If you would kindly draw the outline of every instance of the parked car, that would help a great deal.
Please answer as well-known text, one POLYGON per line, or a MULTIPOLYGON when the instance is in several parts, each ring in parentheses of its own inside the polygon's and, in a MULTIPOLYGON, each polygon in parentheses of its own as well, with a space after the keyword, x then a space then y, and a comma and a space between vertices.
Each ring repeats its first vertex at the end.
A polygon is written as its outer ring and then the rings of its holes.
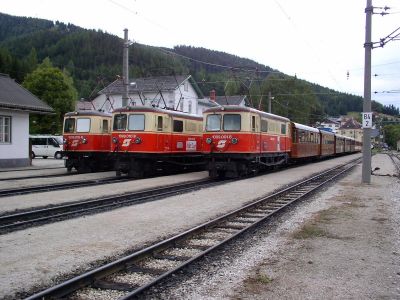
POLYGON ((46 135, 30 135, 29 139, 32 146, 31 155, 32 159, 40 156, 45 159, 49 157, 53 157, 57 159, 61 159, 62 157, 63 146, 62 143, 62 137, 58 136, 46 135))

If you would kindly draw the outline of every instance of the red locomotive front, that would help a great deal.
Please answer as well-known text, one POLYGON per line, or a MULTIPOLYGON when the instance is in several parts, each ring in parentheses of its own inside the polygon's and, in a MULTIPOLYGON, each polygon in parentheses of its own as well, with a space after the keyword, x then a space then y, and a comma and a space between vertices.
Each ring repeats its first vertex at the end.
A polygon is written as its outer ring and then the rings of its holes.
POLYGON ((63 153, 67 158, 65 164, 69 172, 74 167, 80 172, 85 172, 109 169, 112 167, 112 162, 110 162, 111 136, 111 115, 96 111, 76 111, 74 112, 66 113, 64 117, 64 127, 63 131, 64 145, 64 149, 63 153))
POLYGON ((209 161, 209 171, 211 177, 235 177, 246 174, 257 172, 258 170, 283 163, 287 161, 291 145, 289 119, 260 111, 248 107, 230 106, 222 106, 209 109, 204 112, 203 137, 203 151, 208 155, 209 161))
POLYGON ((130 176, 138 178, 153 175, 158 169, 164 172, 174 172, 197 165, 203 164, 203 156, 201 146, 201 134, 202 118, 184 113, 151 107, 137 107, 133 106, 116 109, 113 113, 112 150, 116 158, 116 166, 117 174, 126 173, 130 176))

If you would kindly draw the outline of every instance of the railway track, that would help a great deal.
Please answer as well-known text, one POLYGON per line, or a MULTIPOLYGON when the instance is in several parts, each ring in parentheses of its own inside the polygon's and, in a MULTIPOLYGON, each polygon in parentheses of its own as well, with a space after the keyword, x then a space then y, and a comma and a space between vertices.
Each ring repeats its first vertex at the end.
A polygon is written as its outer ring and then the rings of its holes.
POLYGON ((114 261, 36 294, 26 299, 52 299, 56 298, 71 299, 79 299, 83 298, 94 299, 100 298, 115 299, 130 299, 135 298, 162 280, 231 240, 275 215, 294 203, 306 198, 328 183, 352 169, 361 160, 358 159, 344 165, 326 171, 271 195, 256 200, 252 203, 225 215, 208 222, 144 249, 114 261))
POLYGON ((397 176, 400 176, 400 156, 396 154, 392 153, 390 153, 388 154, 392 161, 397 171, 397 176))
POLYGON ((203 188, 214 186, 221 183, 220 181, 210 180, 205 180, 195 181, 159 188, 150 189, 116 196, 107 197, 98 199, 93 199, 54 206, 37 208, 6 215, 0 216, 0 234, 7 233, 18 230, 37 225, 64 220, 66 219, 117 208, 129 205, 137 204, 162 198, 203 188))
POLYGON ((4 189, 0 190, 0 197, 28 194, 35 193, 52 191, 59 190, 76 188, 83 187, 107 184, 132 180, 131 178, 123 178, 112 177, 108 178, 91 180, 84 180, 76 182, 60 183, 56 183, 45 185, 36 186, 28 187, 22 187, 15 189, 16 188, 10 189, 4 189))

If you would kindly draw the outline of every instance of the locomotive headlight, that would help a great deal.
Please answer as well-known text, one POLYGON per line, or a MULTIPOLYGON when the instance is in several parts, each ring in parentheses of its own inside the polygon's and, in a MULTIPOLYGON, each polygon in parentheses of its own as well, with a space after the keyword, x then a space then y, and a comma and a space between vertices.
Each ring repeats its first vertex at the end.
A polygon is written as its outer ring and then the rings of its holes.
POLYGON ((118 142, 118 138, 117 137, 113 137, 112 139, 112 143, 117 144, 118 142))
POLYGON ((235 137, 231 139, 231 143, 233 144, 237 144, 239 140, 237 139, 239 138, 235 138, 235 137))
POLYGON ((83 137, 82 140, 82 144, 87 144, 88 142, 87 138, 83 137))
POLYGON ((206 137, 206 142, 207 144, 211 144, 212 142, 212 138, 208 137, 207 139, 206 137))
POLYGON ((140 144, 142 141, 140 137, 136 137, 134 141, 135 144, 140 144))

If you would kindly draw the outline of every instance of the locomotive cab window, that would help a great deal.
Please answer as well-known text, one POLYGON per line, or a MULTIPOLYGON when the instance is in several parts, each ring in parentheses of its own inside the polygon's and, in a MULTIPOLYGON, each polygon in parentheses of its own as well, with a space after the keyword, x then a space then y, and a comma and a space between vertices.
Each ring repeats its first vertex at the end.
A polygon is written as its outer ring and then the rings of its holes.
POLYGON ((144 131, 145 127, 145 115, 143 114, 131 114, 130 116, 129 114, 128 125, 128 130, 139 131, 144 131))
POLYGON ((261 119, 261 131, 263 132, 267 132, 268 130, 268 121, 263 119, 261 119))
POLYGON ((163 117, 161 116, 157 116, 157 131, 162 131, 163 129, 163 117))
POLYGON ((256 131, 256 118, 255 116, 251 116, 251 127, 253 132, 256 131))
POLYGON ((118 131, 125 131, 126 129, 127 119, 127 115, 125 114, 116 114, 114 117, 113 126, 113 130, 118 131))
POLYGON ((195 132, 196 130, 196 124, 194 122, 187 120, 185 122, 185 131, 190 132, 195 132))
POLYGON ((221 116, 222 115, 218 114, 207 115, 206 126, 206 131, 220 131, 221 129, 221 116))
POLYGON ((286 132, 286 124, 281 124, 281 134, 284 134, 285 136, 286 132))
POLYGON ((69 119, 65 119, 64 128, 64 132, 67 133, 73 133, 75 129, 75 119, 73 118, 67 118, 69 119))
POLYGON ((224 115, 223 126, 223 130, 226 131, 240 131, 241 127, 241 116, 238 114, 226 114, 224 115))
POLYGON ((102 122, 102 131, 103 133, 107 133, 109 132, 108 121, 109 120, 103 119, 102 122))
POLYGON ((183 121, 179 120, 174 120, 173 123, 173 131, 176 132, 183 132, 183 121))
POLYGON ((80 132, 78 133, 85 132, 89 132, 90 130, 90 126, 91 120, 88 118, 78 118, 76 124, 76 132, 80 132))

